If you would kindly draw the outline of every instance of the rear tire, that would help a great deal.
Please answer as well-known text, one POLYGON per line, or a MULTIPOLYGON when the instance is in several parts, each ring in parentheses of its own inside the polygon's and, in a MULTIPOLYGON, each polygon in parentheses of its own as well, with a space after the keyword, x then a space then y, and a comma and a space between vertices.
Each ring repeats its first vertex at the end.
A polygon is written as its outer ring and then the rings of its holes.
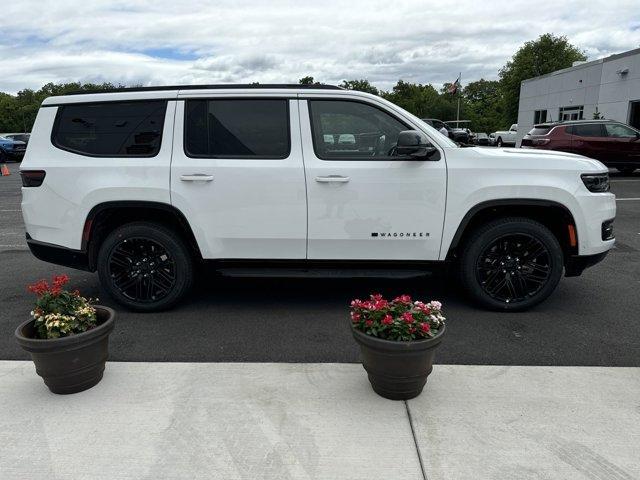
POLYGON ((621 173, 624 175, 631 175, 636 169, 636 167, 617 167, 616 169, 621 173))
POLYGON ((530 308, 546 299, 555 289, 563 273, 563 251, 558 241, 551 231, 538 222, 522 217, 509 217, 493 221, 475 230, 463 246, 459 267, 459 275, 464 288, 475 301, 489 309, 507 311, 520 311, 530 308))
POLYGON ((172 230, 156 223, 146 222, 134 222, 118 227, 108 235, 100 247, 97 260, 97 268, 101 285, 114 300, 132 310, 146 312, 165 310, 176 304, 188 292, 193 280, 193 262, 190 252, 182 238, 172 230))

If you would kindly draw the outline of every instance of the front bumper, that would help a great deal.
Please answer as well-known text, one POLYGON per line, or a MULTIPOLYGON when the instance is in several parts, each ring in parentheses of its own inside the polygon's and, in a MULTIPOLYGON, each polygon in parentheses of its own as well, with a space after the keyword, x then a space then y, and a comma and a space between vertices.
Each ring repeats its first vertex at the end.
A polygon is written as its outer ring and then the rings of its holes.
POLYGON ((606 257, 609 252, 609 250, 597 254, 589 255, 583 255, 581 256, 575 255, 568 258, 565 267, 565 277, 571 277, 580 276, 584 270, 602 261, 606 257))
POLYGON ((43 261, 80 270, 91 271, 89 264, 87 253, 81 250, 76 250, 57 245, 47 243, 34 240, 26 233, 26 238, 27 244, 32 254, 37 258, 43 261))

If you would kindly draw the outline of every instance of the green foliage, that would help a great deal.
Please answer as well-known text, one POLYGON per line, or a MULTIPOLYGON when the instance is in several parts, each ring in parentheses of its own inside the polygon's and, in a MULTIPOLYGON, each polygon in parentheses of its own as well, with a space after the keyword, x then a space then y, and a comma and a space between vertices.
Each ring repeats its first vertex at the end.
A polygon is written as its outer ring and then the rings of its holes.
POLYGON ((527 79, 542 75, 571 66, 574 61, 586 61, 586 57, 582 51, 569 43, 566 37, 546 33, 535 40, 527 42, 516 52, 512 58, 499 72, 500 84, 503 96, 505 125, 517 122, 520 88, 521 81, 527 79))
POLYGON ((350 90, 353 90, 379 95, 379 90, 375 86, 371 85, 369 81, 365 79, 360 79, 356 80, 344 80, 340 86, 343 88, 350 90))
POLYGON ((299 79, 299 84, 304 85, 320 85, 320 82, 318 82, 314 81, 314 77, 312 76, 306 76, 299 79))
POLYGON ((471 130, 478 132, 490 133, 499 129, 503 122, 503 105, 502 92, 500 89, 499 82, 480 79, 465 86, 462 92, 462 98, 465 114, 464 118, 471 121, 471 130))

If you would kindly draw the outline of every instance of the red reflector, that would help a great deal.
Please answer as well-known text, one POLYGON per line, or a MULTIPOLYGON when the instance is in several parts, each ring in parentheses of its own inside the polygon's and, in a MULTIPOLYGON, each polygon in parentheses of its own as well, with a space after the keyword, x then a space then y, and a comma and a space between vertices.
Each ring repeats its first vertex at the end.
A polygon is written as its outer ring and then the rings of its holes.
POLYGON ((577 242, 575 228, 572 224, 567 225, 569 237, 570 246, 574 248, 577 244, 577 242))
POLYGON ((42 184, 44 179, 46 175, 46 172, 42 170, 21 170, 20 173, 23 187, 38 187, 42 184))
POLYGON ((82 237, 84 242, 88 242, 90 234, 92 225, 92 219, 88 219, 85 223, 83 231, 83 235, 82 237))

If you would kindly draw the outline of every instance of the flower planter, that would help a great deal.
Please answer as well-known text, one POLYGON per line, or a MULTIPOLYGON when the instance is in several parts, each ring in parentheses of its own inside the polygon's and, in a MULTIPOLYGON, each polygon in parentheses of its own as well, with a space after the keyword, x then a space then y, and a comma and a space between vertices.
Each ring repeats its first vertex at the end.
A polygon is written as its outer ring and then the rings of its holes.
POLYGON ((115 313, 111 308, 100 306, 95 306, 98 323, 96 327, 82 333, 54 339, 41 339, 35 338, 34 320, 26 321, 15 330, 15 338, 22 348, 30 353, 35 365, 37 374, 41 376, 51 392, 58 394, 67 394, 76 393, 90 388, 97 384, 102 379, 105 363, 108 357, 108 344, 109 336, 114 327, 115 313))
POLYGON ((431 372, 436 350, 440 344, 445 332, 445 327, 443 324, 436 337, 412 341, 394 341, 381 339, 364 333, 352 327, 352 333, 361 350, 362 363, 374 391, 383 397, 393 400, 405 400, 414 398, 422 392, 428 376, 431 372))

